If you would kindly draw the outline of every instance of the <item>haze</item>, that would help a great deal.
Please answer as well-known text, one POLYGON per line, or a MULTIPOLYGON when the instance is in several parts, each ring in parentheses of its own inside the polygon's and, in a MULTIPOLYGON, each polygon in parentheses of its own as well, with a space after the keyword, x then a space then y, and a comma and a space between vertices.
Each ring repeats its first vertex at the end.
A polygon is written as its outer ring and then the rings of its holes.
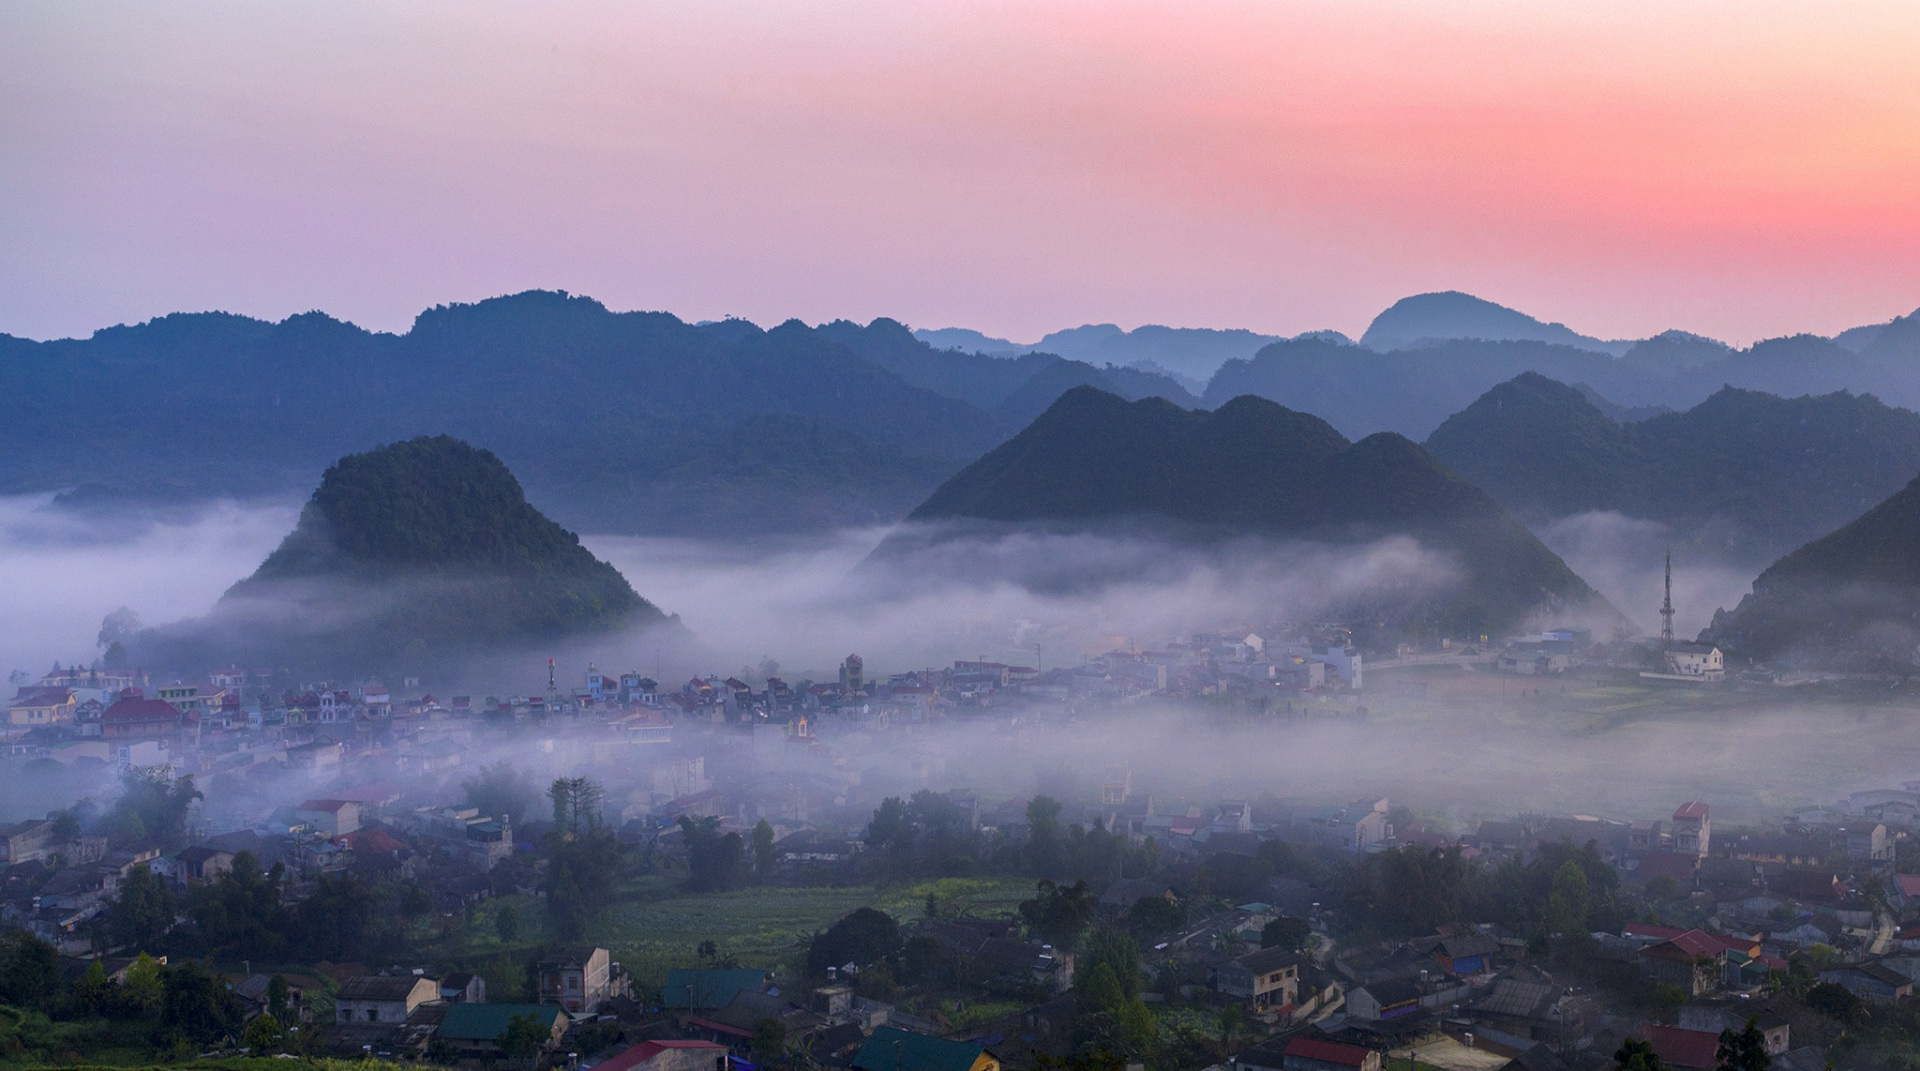
POLYGON ((1911 311, 1920 282, 1920 140, 1920 11, 1905 3, 1379 3, 1178 5, 419 5, 207 4, 124 7, 21 2, 0 12, 0 329, 38 338, 182 310, 223 309, 275 318, 312 308, 390 330, 433 303, 549 285, 696 317, 898 317, 919 326, 963 325, 1022 340, 1085 321, 1357 332, 1392 299, 1427 289, 1464 289, 1604 337, 1640 337, 1676 326, 1739 342, 1795 330, 1829 332, 1911 311))

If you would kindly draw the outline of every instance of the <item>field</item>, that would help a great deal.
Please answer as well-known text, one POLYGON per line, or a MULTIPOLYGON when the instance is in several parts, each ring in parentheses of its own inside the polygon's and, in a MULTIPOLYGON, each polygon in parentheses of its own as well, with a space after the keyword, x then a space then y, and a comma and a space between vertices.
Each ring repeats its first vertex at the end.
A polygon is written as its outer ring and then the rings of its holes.
MULTIPOLYGON (((873 906, 902 920, 922 914, 928 894, 936 896, 943 914, 964 912, 980 918, 1009 915, 1034 892, 1031 880, 1020 878, 952 878, 901 886, 761 887, 716 894, 682 895, 673 880, 653 876, 631 884, 621 901, 606 911, 586 936, 589 943, 606 947, 643 988, 658 988, 672 967, 696 965, 700 943, 713 941, 721 958, 732 957, 743 965, 785 970, 803 953, 812 936, 843 915, 863 906, 873 906)), ((532 897, 509 897, 486 907, 476 921, 468 951, 476 955, 530 950, 542 943, 540 900, 532 897), (515 942, 501 943, 495 934, 493 913, 510 905, 522 922, 515 942)))

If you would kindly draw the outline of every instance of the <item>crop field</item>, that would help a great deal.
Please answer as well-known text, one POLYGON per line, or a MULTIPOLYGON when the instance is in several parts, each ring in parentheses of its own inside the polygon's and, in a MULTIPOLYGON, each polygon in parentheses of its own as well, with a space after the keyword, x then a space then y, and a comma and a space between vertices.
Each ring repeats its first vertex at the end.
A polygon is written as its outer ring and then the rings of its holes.
POLYGON ((663 890, 664 895, 616 904, 603 915, 589 934, 590 942, 606 947, 643 987, 658 987, 672 967, 695 965, 699 944, 712 940, 721 958, 733 957, 743 965, 784 968, 802 954, 809 940, 839 917, 862 906, 873 906, 903 920, 921 914, 929 892, 938 899, 943 914, 965 912, 981 918, 1012 914, 1020 901, 1033 895, 1029 879, 946 879, 879 890, 872 886, 796 888, 766 887, 688 897, 663 890))

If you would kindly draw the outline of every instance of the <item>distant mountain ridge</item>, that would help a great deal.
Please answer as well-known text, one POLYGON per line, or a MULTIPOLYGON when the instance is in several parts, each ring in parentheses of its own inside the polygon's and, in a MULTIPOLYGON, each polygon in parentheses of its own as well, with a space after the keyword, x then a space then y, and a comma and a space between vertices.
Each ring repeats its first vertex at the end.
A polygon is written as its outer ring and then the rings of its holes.
POLYGON ((249 662, 317 668, 438 664, 519 644, 664 624, 668 618, 634 591, 614 567, 594 557, 576 537, 529 505, 516 479, 495 455, 447 436, 416 438, 343 458, 328 469, 293 530, 251 575, 234 584, 206 618, 147 632, 134 653, 173 667, 241 657, 249 662))
MULTIPOLYGON (((1029 427, 946 481, 909 518, 930 524, 957 521, 1009 525, 1107 524, 1148 517, 1174 523, 1194 538, 1261 536, 1348 544, 1407 534, 1459 560, 1465 579, 1443 597, 1393 611, 1461 634, 1512 627, 1539 611, 1613 612, 1583 581, 1482 491, 1459 479, 1413 442, 1387 432, 1352 444, 1324 421, 1253 396, 1234 399, 1212 412, 1190 412, 1154 398, 1131 402, 1089 386, 1068 391, 1029 427)), ((913 534, 875 552, 881 558, 912 551, 913 534)))
POLYGON ((1838 527, 1907 483, 1920 468, 1920 414, 1888 406, 1871 396, 1838 393, 1789 399, 1727 386, 1686 412, 1663 414, 1623 425, 1610 418, 1579 390, 1534 373, 1524 373, 1493 388, 1442 424, 1426 442, 1427 450, 1524 519, 1537 522, 1593 510, 1612 510, 1668 524, 1677 540, 1707 543, 1722 553, 1765 560, 1838 527))
POLYGON ((1563 324, 1543 322, 1510 308, 1456 290, 1421 294, 1403 298, 1375 317, 1360 340, 1361 345, 1384 351, 1411 348, 1430 342, 1469 339, 1488 341, 1537 341, 1603 353, 1615 357, 1623 356, 1633 343, 1625 341, 1606 341, 1576 333, 1563 324))

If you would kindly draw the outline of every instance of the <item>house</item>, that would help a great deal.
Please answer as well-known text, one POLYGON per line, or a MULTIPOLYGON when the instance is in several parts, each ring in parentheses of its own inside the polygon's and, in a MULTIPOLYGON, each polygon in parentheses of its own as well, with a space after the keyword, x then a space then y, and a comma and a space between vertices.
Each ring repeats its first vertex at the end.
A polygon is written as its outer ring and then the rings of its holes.
POLYGON ((446 1006, 435 1035, 459 1053, 472 1055, 498 1053, 500 1039, 514 1018, 531 1016, 547 1034, 546 1048, 551 1049, 558 1045, 570 1022, 565 1012, 555 1005, 453 1003, 446 1006))
POLYGON ((687 1011, 712 1010, 728 1006, 741 991, 762 992, 769 982, 768 972, 759 969, 693 968, 675 968, 670 970, 662 989, 662 1005, 665 1009, 687 1011))
POLYGON ((1725 679, 1725 664, 1723 652, 1714 645, 1686 642, 1671 643, 1667 650, 1668 667, 1674 676, 1705 681, 1721 681, 1725 679))
POLYGON ((1051 992, 1062 992, 1072 986, 1074 959, 1072 952, 1041 943, 1001 937, 990 937, 980 943, 973 953, 974 960, 994 977, 1023 983, 1035 981, 1051 992))
POLYGON ((1346 1003, 1348 1012, 1353 1018, 1363 1020, 1389 1020, 1419 1013, 1422 994, 1420 986, 1415 980, 1401 978, 1377 981, 1352 988, 1347 992, 1346 1003))
POLYGON ((182 880, 211 881, 220 875, 231 871, 235 854, 210 846, 200 845, 181 850, 175 857, 176 871, 182 880))
POLYGON ((1298 1002, 1300 956, 1296 953, 1280 948, 1269 948, 1242 956, 1219 965, 1215 970, 1215 985, 1218 992, 1250 1002, 1257 1008, 1290 1006, 1298 1002))
POLYGON ((852 1060, 851 1066, 859 1071, 1001 1071, 998 1057, 979 1043, 936 1038, 882 1025, 874 1031, 852 1060))
POLYGON ((386 976, 362 975, 349 978, 342 982, 335 998, 336 1022, 401 1023, 420 1005, 441 1000, 439 984, 432 979, 417 975, 386 976))
POLYGON ((1495 938, 1483 934, 1475 933, 1467 935, 1444 938, 1434 949, 1434 958, 1445 971, 1458 975, 1479 974, 1493 969, 1493 957, 1500 947, 1495 938))
POLYGON ((1522 965, 1501 976, 1488 991, 1470 1006, 1475 1020, 1517 1037, 1558 1043, 1580 1029, 1578 1008, 1564 986, 1542 971, 1522 965))
POLYGON ((1864 1000, 1875 1003, 1890 1003, 1912 995, 1913 980, 1906 975, 1878 963, 1864 963, 1830 967, 1820 972, 1820 982, 1840 985, 1864 1000))
POLYGON ((1681 805, 1673 814, 1671 842, 1673 851, 1677 854, 1705 857, 1709 854, 1711 834, 1710 810, 1706 803, 1699 801, 1690 801, 1681 805))
POLYGON ((537 985, 540 1002, 560 1005, 570 1012, 596 1013, 611 998, 628 995, 630 988, 624 973, 611 964, 608 951, 603 948, 579 946, 558 949, 537 963, 537 985))
POLYGON ((331 838, 356 831, 360 826, 360 805, 353 801, 330 799, 312 799, 301 803, 296 812, 298 819, 315 831, 331 838))
POLYGON ((1277 1062, 1273 1061, 1272 1053, 1262 1052, 1269 1046, 1260 1046, 1235 1058, 1234 1066, 1245 1071, 1382 1071, 1382 1054, 1373 1049, 1323 1038, 1302 1035, 1289 1038, 1279 1049, 1277 1062))
POLYGON ((1892 861, 1893 849, 1884 823, 1868 820, 1860 820, 1847 823, 1839 828, 1844 837, 1847 854, 1852 859, 1873 863, 1892 861))
POLYGON ((143 740, 156 740, 173 736, 190 725, 197 727, 197 715, 183 713, 171 703, 158 699, 146 699, 141 688, 131 687, 121 691, 118 699, 104 710, 101 717, 102 737, 109 742, 123 744, 143 740))
POLYGON ((21 688, 8 707, 8 725, 15 730, 71 724, 76 720, 78 703, 75 694, 70 688, 33 686, 21 688))
POLYGON ((1139 900, 1150 898, 1162 898, 1171 903, 1178 903, 1177 893, 1169 884, 1149 879, 1123 879, 1111 883, 1098 900, 1098 910, 1111 918, 1127 914, 1139 900))
POLYGON ((6 825, 0 825, 0 864, 15 865, 42 860, 53 854, 55 847, 52 833, 53 823, 46 819, 30 819, 6 825))
POLYGON ((440 981, 440 995, 442 1000, 447 1002, 486 1003, 486 983, 482 976, 465 972, 452 972, 440 981))
POLYGON ((640 1043, 594 1065, 593 1071, 726 1071, 728 1050, 725 1045, 699 1040, 655 1040, 640 1043))
POLYGON ((1690 1003, 1680 1009, 1677 1025, 1683 1029, 1711 1032, 1717 1034, 1723 1030, 1743 1031, 1748 1022, 1753 1022, 1763 1035, 1766 1052, 1771 1056, 1783 1055, 1790 1050, 1790 1021, 1771 1008, 1755 1007, 1751 1001, 1714 1001, 1690 1003))
POLYGON ((1718 1031, 1706 1031, 1659 1025, 1648 1025, 1643 1030, 1643 1038, 1667 1066, 1680 1071, 1710 1071, 1718 1066, 1717 1056, 1719 1037, 1718 1031))

